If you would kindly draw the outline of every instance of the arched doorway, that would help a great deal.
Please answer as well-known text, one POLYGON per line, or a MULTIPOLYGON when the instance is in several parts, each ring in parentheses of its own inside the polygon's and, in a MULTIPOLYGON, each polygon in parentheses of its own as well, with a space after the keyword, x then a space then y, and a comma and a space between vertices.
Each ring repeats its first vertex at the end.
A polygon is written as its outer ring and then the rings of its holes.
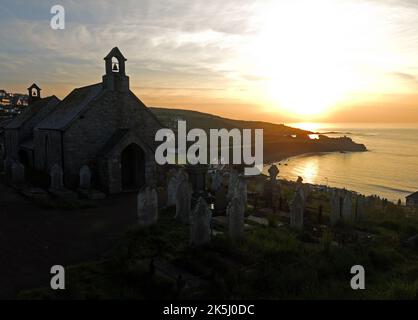
POLYGON ((121 154, 121 168, 122 190, 133 190, 140 189, 145 183, 145 155, 142 149, 136 144, 131 144, 124 149, 121 154))

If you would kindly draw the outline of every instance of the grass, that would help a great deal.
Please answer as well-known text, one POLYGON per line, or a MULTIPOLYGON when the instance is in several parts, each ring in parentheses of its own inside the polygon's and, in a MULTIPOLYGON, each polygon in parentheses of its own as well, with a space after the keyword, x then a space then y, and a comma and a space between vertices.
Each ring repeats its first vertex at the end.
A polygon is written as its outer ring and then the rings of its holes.
MULTIPOLYGON (((148 228, 133 227, 103 260, 72 266, 67 273, 67 291, 57 293, 45 288, 21 292, 20 299, 59 299, 63 298, 82 299, 92 298, 97 299, 174 299, 178 298, 197 299, 412 299, 418 299, 418 249, 403 245, 405 240, 418 233, 418 213, 389 203, 385 209, 375 205, 368 210, 364 218, 360 221, 331 228, 316 223, 315 214, 307 214, 304 232, 295 232, 286 225, 278 227, 276 222, 283 219, 272 215, 268 216, 269 225, 253 227, 242 241, 233 242, 225 235, 216 236, 208 245, 197 248, 189 246, 189 228, 175 222, 173 209, 161 212, 158 225, 148 228), (156 257, 163 259, 179 269, 194 275, 202 284, 197 288, 178 290, 176 278, 159 273, 150 274, 149 260, 156 257), (366 271, 366 290, 352 290, 350 286, 351 275, 350 270, 353 265, 363 265, 366 271)), ((313 193, 307 206, 315 208, 322 204, 324 209, 323 218, 326 224, 329 212, 328 199, 324 193, 313 193)), ((289 197, 291 193, 284 185, 284 193, 289 197)))

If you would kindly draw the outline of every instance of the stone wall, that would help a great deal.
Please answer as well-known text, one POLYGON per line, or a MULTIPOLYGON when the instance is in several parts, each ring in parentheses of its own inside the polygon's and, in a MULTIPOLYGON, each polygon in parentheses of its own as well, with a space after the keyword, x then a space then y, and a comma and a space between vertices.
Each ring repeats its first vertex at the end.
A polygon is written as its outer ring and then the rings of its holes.
MULTIPOLYGON (((124 93, 113 91, 106 91, 96 102, 92 102, 87 111, 75 121, 71 125, 65 132, 64 137, 64 170, 65 182, 67 186, 73 188, 77 187, 79 170, 82 166, 86 164, 92 169, 93 177, 99 182, 109 189, 112 193, 121 191, 120 182, 120 153, 107 161, 98 161, 97 154, 102 149, 117 130, 123 128, 130 129, 132 134, 136 135, 142 140, 154 146, 154 141, 155 133, 160 127, 158 121, 147 111, 146 107, 138 101, 132 93, 124 93)), ((146 164, 146 180, 150 179, 154 174, 154 170, 152 163, 146 164)), ((154 153, 151 158, 148 154, 148 161, 154 162, 154 153)))

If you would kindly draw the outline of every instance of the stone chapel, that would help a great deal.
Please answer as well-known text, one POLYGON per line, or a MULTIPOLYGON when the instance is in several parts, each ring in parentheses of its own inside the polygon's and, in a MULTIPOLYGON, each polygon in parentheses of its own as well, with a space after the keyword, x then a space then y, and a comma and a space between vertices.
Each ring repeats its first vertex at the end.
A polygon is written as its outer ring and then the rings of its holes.
MULTIPOLYGON (((38 118, 28 129, 30 133, 25 131, 24 139, 17 138, 7 139, 13 126, 18 128, 24 114, 20 115, 5 128, 6 156, 17 160, 39 172, 48 173, 53 165, 58 164, 63 170, 65 187, 72 189, 78 188, 80 169, 86 165, 91 169, 93 185, 111 194, 132 190, 137 190, 146 185, 155 185, 157 171, 154 153, 156 146, 154 135, 162 126, 156 117, 130 89, 125 64, 127 60, 116 46, 104 59, 105 71, 102 82, 75 89, 61 101, 54 97, 50 97, 39 106, 37 112, 43 112, 43 116, 38 118)), ((37 94, 35 100, 40 98, 40 88, 37 94)))

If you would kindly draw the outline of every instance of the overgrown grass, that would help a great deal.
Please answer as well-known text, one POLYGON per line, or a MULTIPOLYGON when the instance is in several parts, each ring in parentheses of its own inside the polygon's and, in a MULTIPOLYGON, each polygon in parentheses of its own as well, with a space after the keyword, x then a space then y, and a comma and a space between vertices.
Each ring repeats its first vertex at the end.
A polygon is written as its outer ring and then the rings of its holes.
MULTIPOLYGON (((161 213, 158 225, 148 228, 132 227, 126 235, 103 260, 71 267, 67 272, 68 284, 64 293, 55 293, 48 289, 41 289, 23 292, 20 298, 68 298, 165 299, 181 298, 232 299, 418 299, 418 252, 416 248, 405 246, 403 241, 418 233, 418 215, 390 203, 386 208, 372 207, 362 220, 348 225, 340 225, 334 228, 316 224, 314 217, 307 217, 308 222, 303 233, 290 230, 287 225, 277 227, 278 217, 269 216, 269 226, 256 226, 246 233, 245 239, 233 243, 226 234, 215 237, 208 245, 196 248, 189 246, 189 228, 174 221, 172 210, 161 213), (150 274, 149 260, 157 257, 203 281, 199 289, 184 289, 179 293, 175 276, 166 276, 160 273, 150 274), (362 265, 366 271, 366 290, 352 290, 350 284, 351 277, 350 270, 353 265, 362 265)), ((314 208, 323 203, 325 221, 328 214, 327 197, 320 193, 312 196, 308 205, 314 208)))

